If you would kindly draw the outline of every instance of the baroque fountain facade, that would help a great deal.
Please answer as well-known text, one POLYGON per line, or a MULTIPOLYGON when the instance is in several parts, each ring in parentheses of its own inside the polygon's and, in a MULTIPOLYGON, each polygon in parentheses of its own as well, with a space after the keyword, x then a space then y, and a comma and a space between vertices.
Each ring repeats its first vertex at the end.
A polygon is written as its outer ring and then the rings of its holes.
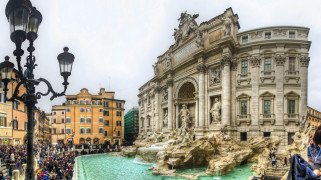
POLYGON ((186 12, 181 13, 178 28, 174 30, 175 43, 163 54, 159 56, 153 67, 155 76, 139 88, 139 135, 141 139, 150 138, 157 136, 167 137, 180 129, 184 129, 192 139, 198 139, 205 135, 220 133, 223 127, 230 137, 238 141, 248 141, 253 137, 269 137, 276 136, 281 138, 278 148, 285 150, 285 146, 291 143, 291 138, 300 128, 300 124, 306 121, 307 107, 307 80, 309 60, 309 50, 311 43, 308 39, 309 28, 293 26, 278 26, 259 28, 242 32, 239 32, 240 26, 238 20, 238 15, 233 13, 232 9, 228 8, 225 12, 209 20, 198 25, 196 21, 198 14, 191 15, 186 12))

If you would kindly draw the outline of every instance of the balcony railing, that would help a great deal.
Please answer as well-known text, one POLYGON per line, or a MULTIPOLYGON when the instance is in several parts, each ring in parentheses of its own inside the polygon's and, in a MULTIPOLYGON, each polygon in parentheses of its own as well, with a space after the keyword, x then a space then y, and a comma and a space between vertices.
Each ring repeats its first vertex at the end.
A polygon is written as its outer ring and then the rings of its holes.
POLYGON ((270 122, 273 126, 275 122, 275 114, 260 114, 260 124, 263 125, 265 121, 266 122, 270 122))
POLYGON ((237 125, 240 125, 242 123, 247 123, 247 125, 250 125, 251 123, 250 114, 241 114, 237 115, 237 125))
POLYGON ((239 74, 238 73, 238 78, 241 79, 247 78, 250 77, 251 74, 248 72, 249 73, 239 74))
POLYGON ((285 75, 290 76, 299 76, 299 71, 292 71, 286 70, 285 73, 285 75))
POLYGON ((261 76, 274 76, 275 75, 275 71, 273 70, 269 71, 261 71, 261 76))
POLYGON ((284 121, 285 125, 288 125, 289 122, 295 122, 297 126, 298 125, 300 124, 299 114, 289 113, 288 114, 284 114, 284 121))

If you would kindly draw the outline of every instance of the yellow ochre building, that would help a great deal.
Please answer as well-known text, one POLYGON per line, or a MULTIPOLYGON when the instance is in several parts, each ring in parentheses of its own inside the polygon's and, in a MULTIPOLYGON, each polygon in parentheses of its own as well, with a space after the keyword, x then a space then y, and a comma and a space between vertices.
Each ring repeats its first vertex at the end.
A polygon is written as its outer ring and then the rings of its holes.
POLYGON ((73 140, 73 144, 77 145, 82 144, 118 144, 118 145, 122 144, 124 137, 124 105, 125 101, 123 100, 114 99, 115 92, 105 92, 105 88, 101 88, 99 93, 95 95, 90 94, 86 88, 84 88, 76 95, 67 95, 66 100, 65 106, 66 114, 65 127, 66 131, 65 136, 65 143, 71 143, 73 140))

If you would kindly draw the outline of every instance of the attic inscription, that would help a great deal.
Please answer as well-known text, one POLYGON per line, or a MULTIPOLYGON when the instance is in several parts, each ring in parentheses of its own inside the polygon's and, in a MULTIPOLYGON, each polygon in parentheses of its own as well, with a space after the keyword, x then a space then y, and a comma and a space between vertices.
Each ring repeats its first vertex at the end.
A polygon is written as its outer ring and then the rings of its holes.
POLYGON ((175 65, 180 63, 182 59, 186 58, 187 57, 193 53, 198 49, 197 44, 196 45, 195 41, 193 41, 191 42, 179 50, 178 49, 175 53, 174 51, 174 63, 175 65))

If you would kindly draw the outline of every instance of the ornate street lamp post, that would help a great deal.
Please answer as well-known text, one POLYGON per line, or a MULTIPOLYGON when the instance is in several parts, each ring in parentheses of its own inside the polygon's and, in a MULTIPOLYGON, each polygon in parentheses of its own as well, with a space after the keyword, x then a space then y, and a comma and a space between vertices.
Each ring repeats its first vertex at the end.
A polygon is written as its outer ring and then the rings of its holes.
POLYGON ((12 79, 12 72, 15 65, 9 61, 9 57, 7 55, 4 62, 0 63, 1 79, 4 83, 5 101, 11 101, 13 102, 17 100, 24 102, 27 107, 28 124, 27 125, 27 167, 25 177, 28 180, 34 180, 35 176, 34 169, 33 142, 34 122, 34 114, 35 104, 37 104, 37 99, 52 93, 50 100, 60 96, 64 96, 68 85, 68 77, 71 75, 72 65, 74 61, 74 55, 68 52, 69 48, 65 47, 63 53, 59 54, 57 58, 59 63, 61 76, 64 78, 63 87, 64 85, 64 91, 60 93, 55 92, 49 82, 43 78, 35 79, 33 71, 37 65, 35 62, 36 60, 32 53, 35 49, 33 43, 38 36, 37 32, 42 19, 41 13, 35 8, 34 8, 29 0, 10 0, 7 4, 5 12, 10 25, 11 40, 15 43, 16 47, 13 53, 16 58, 17 64, 17 77, 20 79, 11 98, 7 98, 8 84, 12 79), (22 70, 21 62, 21 58, 25 52, 21 48, 22 43, 27 39, 29 40, 29 46, 27 50, 29 54, 26 59, 25 70, 22 70), (39 85, 42 81, 47 85, 48 89, 46 93, 36 92, 35 87, 39 85), (19 88, 22 84, 27 92, 19 97, 19 88))

